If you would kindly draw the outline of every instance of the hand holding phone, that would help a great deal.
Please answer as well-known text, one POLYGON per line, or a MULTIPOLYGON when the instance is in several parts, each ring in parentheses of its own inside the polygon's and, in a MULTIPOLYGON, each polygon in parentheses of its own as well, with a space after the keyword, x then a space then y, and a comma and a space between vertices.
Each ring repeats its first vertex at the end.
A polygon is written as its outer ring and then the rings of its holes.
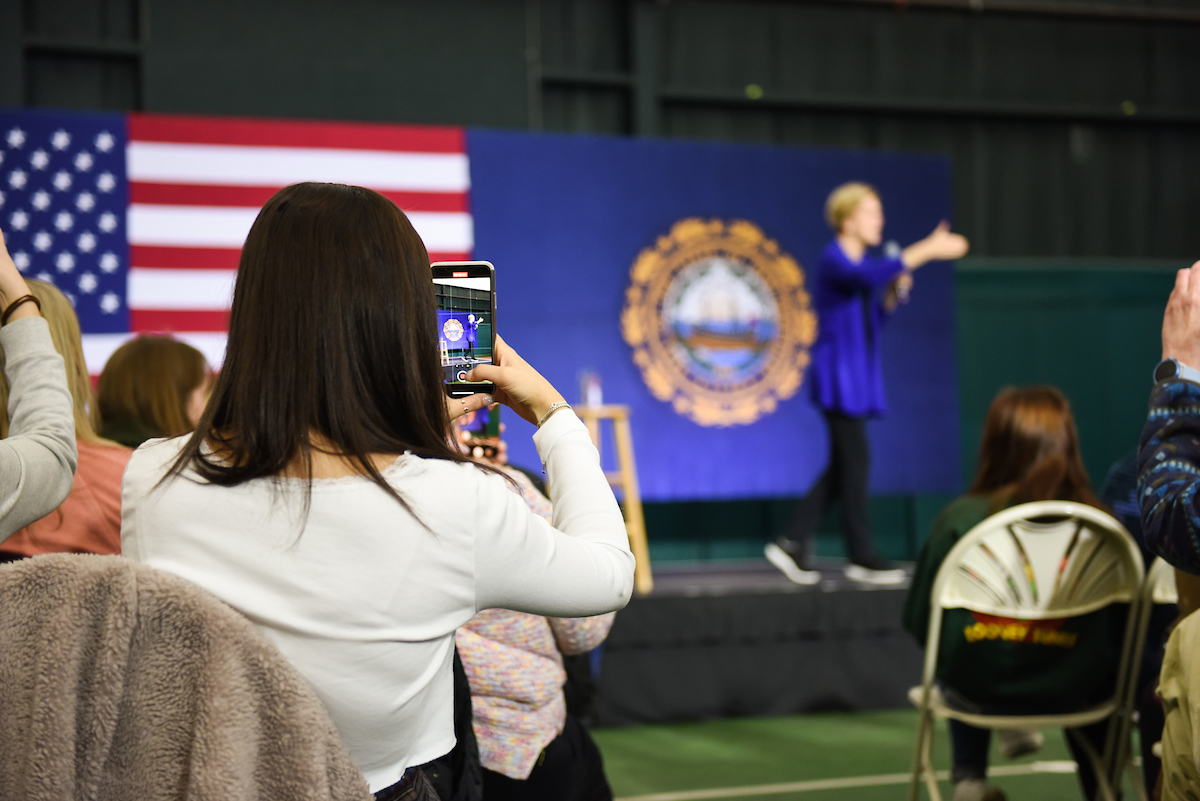
POLYGON ((494 267, 488 261, 472 262, 438 262, 431 265, 435 294, 439 346, 446 394, 452 398, 463 398, 473 394, 494 392, 494 385, 487 381, 471 381, 466 377, 476 365, 493 364, 495 349, 495 319, 496 315, 494 267))
POLYGON ((485 380, 493 383, 494 389, 492 394, 495 400, 506 405, 527 421, 536 424, 554 403, 564 401, 563 397, 551 384, 504 342, 501 337, 496 336, 495 364, 481 364, 472 369, 468 376, 470 380, 485 380))

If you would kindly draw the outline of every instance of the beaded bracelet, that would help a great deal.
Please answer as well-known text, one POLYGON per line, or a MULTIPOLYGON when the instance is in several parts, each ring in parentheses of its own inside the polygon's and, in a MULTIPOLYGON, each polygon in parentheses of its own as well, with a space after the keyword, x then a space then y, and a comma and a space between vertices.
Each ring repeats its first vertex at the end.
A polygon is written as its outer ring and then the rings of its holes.
POLYGON ((10 318, 17 308, 27 302, 32 302, 38 307, 39 313, 42 307, 39 299, 35 296, 31 294, 26 294, 14 300, 8 305, 0 316, 0 326, 7 324, 10 318))

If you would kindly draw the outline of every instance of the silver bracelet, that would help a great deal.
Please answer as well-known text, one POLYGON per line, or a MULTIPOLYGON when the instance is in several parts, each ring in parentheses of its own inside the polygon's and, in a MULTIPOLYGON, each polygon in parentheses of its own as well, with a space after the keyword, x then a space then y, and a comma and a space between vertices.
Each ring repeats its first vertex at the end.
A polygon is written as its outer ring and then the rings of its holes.
POLYGON ((561 401, 552 403, 547 411, 539 420, 536 427, 540 428, 554 413, 563 408, 571 408, 570 404, 564 401, 561 401))

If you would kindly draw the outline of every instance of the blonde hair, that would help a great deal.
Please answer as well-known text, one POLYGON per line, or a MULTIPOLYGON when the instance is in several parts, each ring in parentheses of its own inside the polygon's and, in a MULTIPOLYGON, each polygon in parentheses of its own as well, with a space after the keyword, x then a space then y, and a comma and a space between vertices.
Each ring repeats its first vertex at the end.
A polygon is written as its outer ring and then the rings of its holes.
MULTIPOLYGON (((41 302, 41 314, 47 321, 54 346, 64 360, 68 386, 73 402, 73 411, 76 439, 91 442, 104 442, 97 432, 99 424, 94 392, 83 353, 80 325, 72 304, 54 285, 35 279, 26 279, 30 292, 41 302)), ((0 436, 8 437, 10 423, 7 412, 10 389, 6 375, 0 372, 0 436)), ((0 353, 0 365, 4 359, 0 353)))
POLYGON ((188 400, 191 393, 208 380, 208 365, 202 353, 190 345, 167 336, 153 336, 143 335, 126 342, 113 353, 104 367, 98 382, 98 407, 101 419, 107 423, 123 419, 129 419, 148 426, 157 432, 156 436, 174 437, 191 432, 194 427, 188 417, 188 400))
POLYGON ((877 190, 871 185, 861 182, 849 182, 841 185, 833 190, 826 201, 825 212, 826 220, 834 231, 840 233, 843 222, 852 215, 864 198, 871 196, 879 198, 877 190))

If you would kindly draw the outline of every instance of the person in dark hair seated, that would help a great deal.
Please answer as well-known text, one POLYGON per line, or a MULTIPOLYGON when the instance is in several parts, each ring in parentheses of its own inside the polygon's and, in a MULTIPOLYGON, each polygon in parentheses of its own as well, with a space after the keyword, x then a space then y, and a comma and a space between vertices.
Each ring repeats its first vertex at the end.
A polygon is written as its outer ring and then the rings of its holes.
MULTIPOLYGON (((1081 458, 1075 424, 1067 399, 1052 387, 1005 388, 994 399, 987 413, 975 480, 966 494, 950 503, 935 520, 918 557, 913 580, 904 604, 903 621, 907 629, 924 647, 931 613, 931 593, 938 570, 958 540, 975 526, 1005 507, 1040 500, 1073 501, 1105 510, 1093 492, 1081 458)), ((1000 801, 1006 796, 986 779, 991 732, 951 719, 949 725, 952 750, 952 780, 955 784, 954 801, 1000 801)), ((1075 691, 1078 709, 1090 705, 1089 693, 1112 693, 1104 660, 1109 658, 1108 640, 1093 643, 1081 635, 1078 647, 1096 648, 1096 687, 1041 687, 1044 697, 1070 704, 1069 696, 1075 691)), ((999 688, 958 686, 946 682, 944 670, 968 682, 979 665, 938 663, 943 691, 969 702, 981 701, 972 692, 996 693, 999 688)), ((963 654, 965 639, 963 627, 944 617, 939 654, 963 654)), ((1097 785, 1089 763, 1072 736, 1066 738, 1079 766, 1080 781, 1086 797, 1093 799, 1097 785)), ((1108 724, 1102 722, 1077 730, 1102 752, 1108 724)), ((1027 649, 1021 657, 1036 665, 1038 644, 1019 643, 1012 647, 1027 649)), ((1033 750, 1040 745, 1040 736, 1030 736, 1027 749, 1010 743, 1010 751, 1033 750)), ((1115 676, 1117 655, 1111 654, 1111 672, 1115 676)), ((1039 699, 1029 698, 1023 700, 1031 705, 1039 699)))
POLYGON ((483 609, 500 608, 561 617, 593 616, 622 608, 632 593, 634 564, 623 519, 586 429, 551 384, 497 337, 496 364, 475 366, 467 380, 495 383, 494 398, 539 428, 533 436, 547 475, 555 510, 553 525, 532 512, 501 474, 467 459, 449 444, 450 419, 493 403, 491 395, 449 400, 444 394, 432 280, 426 248, 404 213, 379 193, 353 186, 307 183, 284 188, 265 204, 248 234, 237 273, 225 360, 197 429, 190 437, 149 441, 134 453, 124 479, 123 555, 193 581, 250 618, 312 684, 377 798, 416 801, 437 798, 420 768, 454 747, 452 660, 455 630, 483 609))

